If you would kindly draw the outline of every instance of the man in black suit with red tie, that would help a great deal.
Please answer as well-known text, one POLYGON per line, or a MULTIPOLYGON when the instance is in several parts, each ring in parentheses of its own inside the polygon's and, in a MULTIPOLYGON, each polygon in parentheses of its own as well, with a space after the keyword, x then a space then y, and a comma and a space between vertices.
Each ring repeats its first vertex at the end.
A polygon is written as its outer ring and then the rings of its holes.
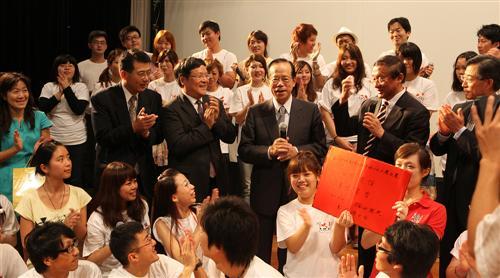
POLYGON ((91 100, 93 108, 92 115, 92 122, 97 143, 96 168, 98 176, 106 164, 115 161, 127 162, 138 170, 140 189, 147 199, 151 200, 155 180, 154 163, 152 156, 152 145, 160 143, 164 139, 158 118, 161 108, 161 96, 155 92, 148 89, 151 60, 147 54, 141 51, 128 52, 121 62, 120 68, 121 84, 109 88, 100 93, 94 95, 91 100))
MULTIPOLYGON (((406 73, 406 68, 402 61, 396 56, 384 56, 375 63, 372 76, 374 84, 379 92, 379 96, 367 100, 362 103, 359 115, 349 117, 348 110, 348 94, 342 94, 332 107, 335 125, 339 136, 348 136, 358 134, 357 152, 364 155, 383 161, 390 164, 394 164, 394 154, 401 145, 408 142, 416 142, 424 146, 430 134, 429 124, 430 114, 427 109, 406 90, 403 85, 406 73)), ((365 278, 370 275, 375 257, 375 252, 374 248, 364 250, 358 240, 359 264, 365 265, 365 278)), ((359 230, 360 239, 362 234, 362 229, 359 230)))
POLYGON ((290 189, 286 172, 288 161, 300 151, 307 150, 315 154, 321 162, 326 153, 326 142, 324 129, 318 107, 312 103, 293 98, 291 94, 295 84, 295 71, 292 63, 284 59, 275 59, 269 66, 269 76, 273 98, 263 103, 252 106, 249 110, 242 131, 241 140, 239 146, 239 155, 242 160, 253 165, 251 180, 250 205, 259 218, 259 245, 257 255, 266 262, 270 263, 273 235, 276 225, 277 212, 280 206, 289 202, 289 195, 290 189))
POLYGON ((220 140, 229 144, 233 143, 236 137, 237 129, 231 122, 225 112, 221 101, 214 97, 207 95, 208 75, 205 63, 202 59, 190 57, 181 62, 175 69, 176 78, 184 92, 165 107, 162 114, 163 128, 169 151, 169 167, 174 168, 183 173, 195 187, 196 199, 201 202, 206 197, 210 195, 212 190, 217 187, 224 196, 229 183, 228 170, 224 164, 220 147, 220 140))

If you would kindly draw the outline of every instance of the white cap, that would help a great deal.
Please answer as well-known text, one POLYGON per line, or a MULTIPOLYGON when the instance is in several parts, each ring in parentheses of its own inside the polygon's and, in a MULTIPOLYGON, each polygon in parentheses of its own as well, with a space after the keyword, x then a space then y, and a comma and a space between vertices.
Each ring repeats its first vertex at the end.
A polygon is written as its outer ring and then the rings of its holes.
POLYGON ((354 43, 357 44, 358 40, 357 36, 349 29, 347 27, 343 26, 342 26, 334 37, 335 43, 337 42, 337 38, 341 35, 349 35, 354 39, 354 43))

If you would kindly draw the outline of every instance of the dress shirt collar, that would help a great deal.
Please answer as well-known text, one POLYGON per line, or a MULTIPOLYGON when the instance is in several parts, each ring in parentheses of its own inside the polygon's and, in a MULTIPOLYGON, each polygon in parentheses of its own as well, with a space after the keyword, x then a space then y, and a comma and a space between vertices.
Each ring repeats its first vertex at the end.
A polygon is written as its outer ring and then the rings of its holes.
POLYGON ((278 103, 274 95, 272 99, 276 114, 277 113, 278 113, 280 107, 283 106, 285 107, 287 114, 290 114, 292 101, 293 97, 290 95, 289 99, 282 105, 278 103))

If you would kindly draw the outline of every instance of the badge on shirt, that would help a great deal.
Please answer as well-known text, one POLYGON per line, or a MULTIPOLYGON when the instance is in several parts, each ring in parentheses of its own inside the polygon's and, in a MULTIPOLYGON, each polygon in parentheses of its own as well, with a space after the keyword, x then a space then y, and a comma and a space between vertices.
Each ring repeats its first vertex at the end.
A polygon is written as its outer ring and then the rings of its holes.
POLYGON ((333 224, 332 221, 329 221, 325 220, 317 223, 319 226, 319 231, 322 232, 327 232, 331 231, 332 225, 333 224))
POLYGON ((424 216, 418 213, 416 213, 411 217, 410 221, 414 223, 419 224, 420 220, 422 220, 423 217, 424 216))

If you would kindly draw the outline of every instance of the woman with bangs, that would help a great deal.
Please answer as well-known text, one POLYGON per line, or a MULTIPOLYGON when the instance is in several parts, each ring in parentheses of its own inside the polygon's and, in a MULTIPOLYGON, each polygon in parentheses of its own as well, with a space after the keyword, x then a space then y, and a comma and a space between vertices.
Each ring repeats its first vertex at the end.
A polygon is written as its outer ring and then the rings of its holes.
POLYGON ((247 38, 247 47, 251 54, 250 56, 242 61, 238 64, 238 68, 241 72, 244 78, 239 80, 238 86, 241 86, 250 82, 251 82, 251 74, 249 73, 247 64, 249 60, 252 55, 261 55, 265 58, 266 66, 273 60, 269 57, 267 49, 268 43, 268 38, 267 34, 260 30, 255 30, 250 33, 247 38))
POLYGON ((317 190, 321 167, 316 157, 310 151, 305 151, 290 160, 287 171, 292 190, 297 194, 297 198, 279 208, 277 218, 277 227, 276 234, 279 248, 287 248, 287 258, 283 270, 285 277, 338 277, 336 272, 340 261, 337 255, 345 246, 347 230, 353 223, 352 217, 348 211, 343 211, 338 219, 311 206, 317 190))
POLYGON ((295 80, 296 84, 294 89, 292 92, 293 97, 306 101, 316 103, 318 98, 318 93, 314 90, 314 86, 312 80, 312 68, 307 62, 303 61, 298 61, 294 63, 296 74, 295 80))
POLYGON ((343 103, 347 102, 349 114, 351 117, 358 114, 362 103, 366 100, 377 95, 377 91, 366 77, 364 62, 360 49, 354 44, 345 44, 340 49, 335 69, 333 75, 324 85, 319 103, 322 119, 324 123, 327 135, 327 144, 334 145, 352 151, 356 151, 357 135, 346 137, 339 137, 336 131, 331 106, 341 98, 343 103))
POLYGON ((95 85, 95 89, 93 91, 93 95, 107 88, 120 84, 121 80, 119 69, 122 58, 123 59, 125 52, 124 50, 118 48, 113 50, 108 54, 107 59, 107 68, 104 69, 100 75, 98 81, 95 85))
POLYGON ((154 39, 153 44, 153 53, 151 59, 152 62, 150 78, 151 80, 155 80, 159 79, 163 76, 161 68, 159 59, 163 51, 168 52, 171 50, 175 52, 176 50, 176 44, 174 35, 168 30, 163 29, 163 30, 158 31, 154 39))
POLYGON ((72 160, 73 165, 71 177, 66 181, 73 185, 83 187, 83 162, 85 157, 87 136, 85 120, 85 111, 89 103, 89 92, 87 87, 84 83, 80 82, 80 76, 77 64, 75 58, 70 55, 64 54, 56 57, 52 65, 51 80, 43 86, 39 99, 39 104, 40 110, 44 111, 53 123, 51 130, 51 136, 57 141, 65 145, 69 152, 72 160))
POLYGON ((137 180, 137 175, 133 167, 123 162, 112 162, 105 167, 100 180, 99 191, 91 203, 90 208, 91 214, 87 223, 87 236, 84 243, 83 252, 83 257, 97 264, 105 276, 113 269, 122 266, 119 262, 111 253, 109 243, 111 231, 116 227, 126 222, 132 221, 141 222, 145 229, 149 228, 150 224, 148 214, 148 205, 137 191, 138 187, 137 180))

